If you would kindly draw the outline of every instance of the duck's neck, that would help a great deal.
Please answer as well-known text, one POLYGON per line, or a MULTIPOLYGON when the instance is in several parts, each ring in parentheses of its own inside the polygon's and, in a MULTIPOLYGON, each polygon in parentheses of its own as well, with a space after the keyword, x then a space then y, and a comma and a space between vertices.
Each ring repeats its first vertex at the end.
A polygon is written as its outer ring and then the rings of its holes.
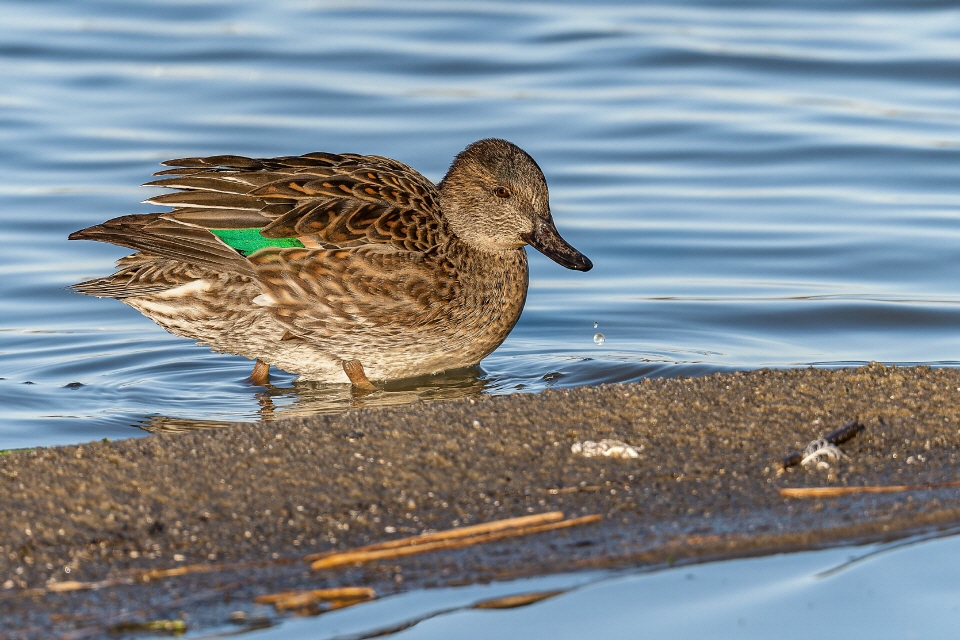
POLYGON ((456 238, 452 241, 449 255, 455 260, 457 270, 466 278, 475 279, 474 284, 486 288, 521 287, 525 293, 528 282, 528 265, 527 256, 524 248, 496 251, 483 250, 472 247, 456 238))
POLYGON ((529 278, 527 256, 523 248, 498 252, 480 251, 469 247, 455 239, 450 255, 453 259, 460 283, 463 308, 471 314, 470 321, 486 325, 485 332, 499 336, 491 350, 500 344, 519 319, 525 302, 529 278))

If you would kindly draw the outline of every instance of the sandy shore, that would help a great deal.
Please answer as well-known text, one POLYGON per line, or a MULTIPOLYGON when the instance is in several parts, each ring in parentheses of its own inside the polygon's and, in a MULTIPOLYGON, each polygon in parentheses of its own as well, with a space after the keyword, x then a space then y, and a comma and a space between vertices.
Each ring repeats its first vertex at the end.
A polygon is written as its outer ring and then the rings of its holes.
POLYGON ((16 637, 49 637, 52 630, 68 637, 99 637, 120 623, 182 617, 192 629, 221 625, 237 610, 254 617, 272 611, 252 603, 255 596, 286 589, 370 585, 381 595, 413 588, 594 567, 655 567, 670 563, 892 537, 960 523, 960 490, 956 487, 850 495, 826 499, 785 498, 778 490, 788 487, 920 485, 960 479, 960 370, 871 366, 856 369, 760 371, 422 404, 89 445, 35 449, 0 457, 0 509, 6 523, 0 532, 0 604, 5 628, 16 637), (554 510, 573 516, 601 514, 597 524, 337 570, 311 572, 304 556, 423 532, 554 510), (827 469, 792 468, 778 473, 781 458, 855 418, 866 427, 863 433, 840 447, 850 458, 827 469), (574 442, 608 438, 624 441, 640 451, 637 459, 585 458, 570 452, 574 442), (144 581, 144 570, 216 564, 214 571, 144 581), (99 588, 57 592, 56 583, 105 581, 99 588))

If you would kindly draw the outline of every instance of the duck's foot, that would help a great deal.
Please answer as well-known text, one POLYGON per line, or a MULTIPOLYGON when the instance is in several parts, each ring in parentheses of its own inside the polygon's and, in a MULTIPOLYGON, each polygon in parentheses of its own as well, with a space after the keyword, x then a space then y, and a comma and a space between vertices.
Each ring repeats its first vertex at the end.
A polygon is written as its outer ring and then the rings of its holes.
POLYGON ((262 386, 267 386, 269 383, 269 364, 257 359, 250 375, 246 380, 248 382, 253 385, 262 386))
POLYGON ((374 391, 376 388, 367 377, 365 373, 362 365, 359 360, 342 361, 342 368, 355 388, 360 391, 374 391))

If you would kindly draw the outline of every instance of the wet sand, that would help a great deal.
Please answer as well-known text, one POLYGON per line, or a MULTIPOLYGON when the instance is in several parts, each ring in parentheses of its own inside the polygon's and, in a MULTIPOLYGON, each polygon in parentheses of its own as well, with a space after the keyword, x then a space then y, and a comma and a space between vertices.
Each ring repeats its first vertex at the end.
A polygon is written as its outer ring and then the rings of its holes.
POLYGON ((15 637, 100 637, 121 623, 182 617, 193 630, 225 625, 232 612, 281 619, 270 608, 252 604, 255 596, 288 589, 370 585, 381 595, 417 588, 588 568, 623 567, 654 568, 674 563, 890 538, 960 524, 960 488, 949 487, 815 499, 782 497, 778 489, 789 487, 919 485, 960 479, 960 369, 889 368, 877 364, 855 369, 758 371, 463 400, 357 411, 263 424, 18 452, 0 458, 0 509, 5 522, 0 534, 0 601, 5 629, 15 637), (573 516, 601 514, 601 523, 337 570, 311 572, 303 556, 435 530, 554 510, 573 516), (778 461, 817 438, 857 418, 866 430, 840 447, 850 458, 825 469, 794 467, 780 472, 778 461), (608 438, 625 441, 640 451, 634 459, 586 458, 571 453, 574 442, 608 438), (214 571, 144 581, 144 570, 215 564, 214 571), (55 583, 107 581, 111 586, 56 593, 55 583))

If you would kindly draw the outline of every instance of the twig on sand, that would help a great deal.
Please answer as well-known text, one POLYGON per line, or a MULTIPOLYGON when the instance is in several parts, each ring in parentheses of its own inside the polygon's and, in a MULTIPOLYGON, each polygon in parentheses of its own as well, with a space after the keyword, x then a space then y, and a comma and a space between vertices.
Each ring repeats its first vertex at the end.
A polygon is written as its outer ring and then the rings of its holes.
MULTIPOLYGON (((350 552, 363 552, 384 549, 421 545, 441 540, 446 540, 476 536, 506 529, 560 521, 565 517, 561 511, 553 511, 545 513, 511 518, 424 534, 367 545, 350 550, 350 552)), ((310 562, 331 556, 338 555, 343 552, 332 551, 307 555, 303 560, 310 562)))
POLYGON ((256 567, 290 563, 293 559, 287 558, 219 564, 198 564, 186 565, 165 569, 135 569, 127 572, 123 575, 98 581, 84 582, 71 580, 58 582, 50 582, 44 587, 29 589, 12 593, 21 597, 31 597, 48 593, 58 593, 87 590, 94 590, 133 584, 171 577, 193 574, 230 571, 256 567))
POLYGON ((779 492, 783 497, 804 498, 824 498, 866 493, 890 493, 927 490, 960 486, 960 480, 946 482, 911 485, 861 486, 833 487, 816 487, 780 488, 779 492))
POLYGON ((535 592, 513 595, 481 601, 473 604, 471 608, 476 609, 504 609, 515 608, 532 604, 566 593, 569 590, 549 590, 551 591, 535 592))
POLYGON ((604 490, 604 487, 597 485, 588 485, 578 486, 580 485, 568 487, 554 488, 547 489, 546 493, 553 495, 573 493, 584 492, 592 492, 604 490))
POLYGON ((290 558, 278 559, 227 564, 198 564, 186 565, 165 569, 156 569, 139 571, 135 576, 139 581, 147 582, 153 580, 191 574, 215 572, 258 566, 265 566, 290 562, 290 558))
POLYGON ((322 603, 328 603, 327 610, 342 608, 370 600, 376 597, 375 589, 368 587, 342 587, 336 588, 293 591, 288 591, 254 597, 254 602, 260 604, 273 604, 278 611, 301 610, 308 610, 322 603))
POLYGON ((279 592, 274 594, 267 594, 255 597, 254 602, 261 604, 273 604, 288 598, 294 595, 303 595, 308 594, 316 600, 344 600, 367 599, 375 597, 376 593, 374 589, 370 587, 339 587, 334 588, 279 592))
POLYGON ((454 549, 497 540, 599 522, 601 515, 589 515, 564 521, 562 512, 552 512, 533 516, 526 516, 406 538, 357 548, 352 550, 307 556, 313 570, 333 569, 341 566, 402 557, 442 549, 454 549))

